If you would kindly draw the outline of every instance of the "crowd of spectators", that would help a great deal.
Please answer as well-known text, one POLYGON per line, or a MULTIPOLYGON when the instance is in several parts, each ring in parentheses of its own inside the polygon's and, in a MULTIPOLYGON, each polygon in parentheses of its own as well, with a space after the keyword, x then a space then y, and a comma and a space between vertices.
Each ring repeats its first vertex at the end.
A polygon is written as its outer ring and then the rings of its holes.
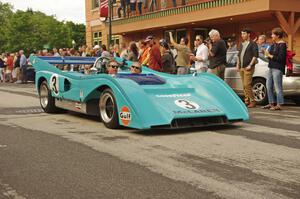
MULTIPOLYGON (((285 73, 286 57, 286 43, 282 40, 284 32, 279 28, 272 30, 272 45, 267 44, 265 35, 259 35, 254 42, 251 36, 251 30, 246 28, 241 31, 242 41, 238 48, 234 39, 230 38, 226 42, 222 39, 218 30, 213 29, 209 32, 209 36, 206 40, 202 35, 196 35, 194 43, 194 49, 189 48, 189 41, 187 37, 180 38, 180 42, 176 43, 171 32, 169 32, 169 42, 165 39, 154 38, 154 36, 150 35, 142 41, 131 41, 128 46, 124 43, 114 45, 107 48, 106 45, 95 45, 92 49, 84 45, 77 50, 73 48, 62 48, 58 49, 54 48, 50 51, 46 50, 37 51, 35 54, 39 56, 80 56, 84 57, 89 56, 106 58, 106 60, 113 60, 114 57, 119 57, 133 62, 135 66, 131 69, 134 74, 142 70, 142 65, 150 68, 156 71, 172 74, 184 75, 189 73, 191 69, 198 73, 204 73, 209 72, 214 74, 224 80, 225 69, 228 63, 234 63, 237 70, 240 74, 243 83, 245 98, 245 104, 250 108, 255 107, 255 102, 252 91, 252 78, 259 55, 269 59, 269 72, 267 81, 268 97, 273 91, 274 86, 277 94, 278 105, 274 105, 274 98, 269 97, 270 104, 263 108, 272 108, 276 110, 280 110, 283 103, 282 84, 282 77, 285 73), (230 53, 238 51, 238 56, 230 53)), ((2 53, 0 57, 0 78, 1 82, 13 82, 26 83, 26 73, 28 62, 22 49, 18 52, 14 53, 2 53)), ((80 70, 80 68, 65 66, 61 70, 80 70)), ((82 66, 85 74, 89 74, 89 70, 91 66, 82 66)), ((113 72, 117 68, 112 65, 107 70, 113 72)))

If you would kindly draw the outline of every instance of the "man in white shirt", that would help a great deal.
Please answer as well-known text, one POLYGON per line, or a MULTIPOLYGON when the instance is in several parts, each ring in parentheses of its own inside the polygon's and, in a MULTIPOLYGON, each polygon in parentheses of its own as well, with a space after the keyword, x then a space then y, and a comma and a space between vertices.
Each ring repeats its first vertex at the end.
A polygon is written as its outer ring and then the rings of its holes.
POLYGON ((57 48, 53 48, 53 56, 56 57, 60 57, 60 53, 59 55, 57 48))
POLYGON ((198 73, 207 72, 208 68, 208 48, 203 42, 203 36, 201 35, 197 35, 195 40, 195 44, 197 48, 196 52, 196 56, 192 54, 191 53, 190 59, 194 61, 195 61, 195 69, 196 69, 198 73))

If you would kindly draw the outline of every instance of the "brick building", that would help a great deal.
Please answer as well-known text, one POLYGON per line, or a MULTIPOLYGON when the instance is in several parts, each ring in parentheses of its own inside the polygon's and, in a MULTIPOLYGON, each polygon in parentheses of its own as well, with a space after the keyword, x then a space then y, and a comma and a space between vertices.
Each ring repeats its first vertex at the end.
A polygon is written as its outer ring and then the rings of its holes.
MULTIPOLYGON (((123 42, 127 43, 133 40, 138 41, 150 34, 154 35, 157 39, 164 38, 168 31, 172 31, 177 39, 183 36, 190 38, 190 41, 194 39, 195 35, 200 34, 206 36, 210 29, 214 28, 220 31, 223 38, 234 37, 239 41, 240 39, 240 30, 245 27, 249 27, 254 31, 256 35, 265 34, 270 37, 272 28, 277 27, 282 27, 288 35, 287 40, 289 49, 293 49, 296 53, 296 59, 300 60, 300 0, 199 0, 186 0, 184 5, 182 5, 182 0, 177 0, 177 6, 173 7, 173 0, 165 0, 167 4, 161 7, 162 0, 156 0, 156 2, 157 8, 150 12, 149 9, 143 9, 143 15, 130 13, 130 17, 120 18, 117 15, 117 9, 120 3, 114 3, 113 10, 114 15, 112 23, 113 42, 123 42)), ((86 0, 86 31, 87 45, 92 46, 99 44, 107 44, 108 38, 108 24, 99 20, 99 4, 98 0, 86 0)), ((147 0, 148 4, 153 3, 155 0, 147 0)))

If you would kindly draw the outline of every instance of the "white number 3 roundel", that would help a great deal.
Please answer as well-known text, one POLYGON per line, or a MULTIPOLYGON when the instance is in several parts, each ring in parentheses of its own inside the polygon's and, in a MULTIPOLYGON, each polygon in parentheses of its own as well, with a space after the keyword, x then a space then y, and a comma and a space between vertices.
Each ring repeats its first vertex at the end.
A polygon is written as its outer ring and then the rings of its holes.
POLYGON ((50 81, 50 88, 54 93, 56 95, 60 94, 59 93, 59 81, 58 76, 59 75, 55 74, 51 76, 50 81))
POLYGON ((190 101, 183 99, 179 99, 175 101, 175 104, 180 107, 184 109, 191 110, 196 110, 200 108, 200 106, 196 103, 192 101, 190 101))

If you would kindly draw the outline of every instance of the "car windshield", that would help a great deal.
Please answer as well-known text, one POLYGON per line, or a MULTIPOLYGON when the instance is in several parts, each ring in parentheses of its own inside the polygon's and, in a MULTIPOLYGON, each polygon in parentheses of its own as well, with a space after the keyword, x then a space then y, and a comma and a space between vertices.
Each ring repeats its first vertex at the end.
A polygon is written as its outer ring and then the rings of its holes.
MULTIPOLYGON (((238 51, 228 51, 227 54, 226 59, 227 63, 227 67, 233 66, 232 67, 236 65, 238 56, 238 51)), ((266 62, 269 62, 269 60, 261 53, 259 53, 259 57, 262 61, 266 62)))

